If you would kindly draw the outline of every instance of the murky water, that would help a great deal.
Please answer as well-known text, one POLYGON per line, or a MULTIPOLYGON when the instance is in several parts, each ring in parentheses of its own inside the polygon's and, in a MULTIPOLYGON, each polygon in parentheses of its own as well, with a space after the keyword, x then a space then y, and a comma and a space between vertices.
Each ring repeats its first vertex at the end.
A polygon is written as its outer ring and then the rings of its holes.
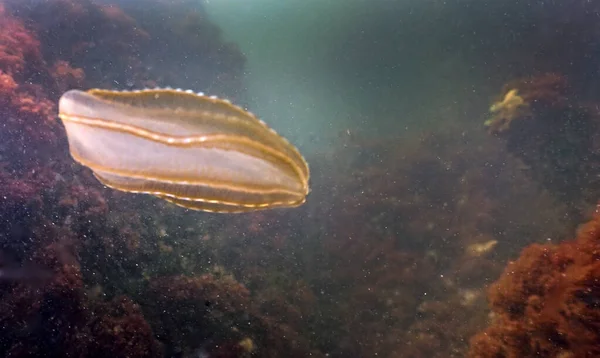
POLYGON ((588 357, 600 356, 598 324, 600 225, 596 210, 600 189, 599 121, 600 3, 593 1, 558 2, 398 0, 128 0, 2 0, 0 11, 0 355, 10 357, 588 357), (245 199, 239 207, 259 207, 267 195, 309 178, 301 157, 310 167, 310 192, 301 206, 228 215, 184 209, 160 198, 224 205, 245 199), (157 97, 119 93, 102 104, 81 101, 58 119, 58 101, 68 89, 132 91, 172 87, 230 100, 241 109, 209 97, 182 97, 184 92, 153 92, 157 97), (270 127, 299 149, 301 158, 284 142, 268 139, 270 127), (68 136, 63 123, 76 123, 68 136), (212 175, 226 167, 226 175, 212 175))

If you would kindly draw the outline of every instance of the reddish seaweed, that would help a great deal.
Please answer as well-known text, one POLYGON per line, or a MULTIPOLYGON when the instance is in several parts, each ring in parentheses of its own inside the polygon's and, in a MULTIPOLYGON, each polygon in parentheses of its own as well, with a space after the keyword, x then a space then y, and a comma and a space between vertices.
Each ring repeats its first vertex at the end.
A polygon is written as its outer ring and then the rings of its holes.
POLYGON ((557 244, 535 244, 527 247, 516 261, 509 263, 500 279, 490 287, 489 298, 493 313, 492 322, 488 328, 471 340, 470 357, 596 357, 600 355, 600 312, 599 308, 600 296, 600 212, 597 211, 592 220, 580 228, 575 239, 557 244))
MULTIPOLYGON (((0 102, 3 163, 0 167, 0 249, 20 262, 44 266, 53 276, 34 285, 2 281, 0 288, 0 354, 14 356, 105 356, 152 357, 208 354, 212 357, 277 356, 302 357, 357 357, 388 356, 433 357, 461 356, 467 351, 466 338, 481 328, 486 315, 480 290, 500 273, 503 260, 537 237, 557 237, 566 225, 561 219, 563 207, 523 174, 524 166, 483 135, 460 127, 444 127, 416 138, 370 140, 357 133, 309 159, 314 175, 314 189, 306 205, 293 211, 278 211, 223 218, 187 212, 152 199, 103 189, 92 176, 69 158, 63 131, 55 118, 57 97, 67 88, 109 87, 182 86, 243 99, 242 80, 244 58, 235 45, 224 42, 219 31, 202 10, 176 9, 170 1, 154 0, 145 9, 95 5, 92 1, 56 0, 38 2, 7 0, 0 12, 0 102), (497 240, 496 250, 473 256, 469 246, 497 240)), ((552 315, 542 324, 553 329, 552 339, 585 344, 595 337, 582 330, 577 319, 592 313, 581 302, 595 304, 596 287, 583 292, 563 279, 541 298, 558 297, 539 312, 546 314, 576 299, 565 317, 552 315)), ((572 100, 559 76, 523 80, 518 86, 528 101, 553 110, 572 100)), ((572 261, 559 260, 568 276, 590 286, 598 270, 569 270, 582 262, 571 254, 572 261)), ((518 299, 508 297, 497 301, 525 310, 518 299)), ((525 148, 509 141, 509 153, 525 148)), ((515 328, 520 315, 507 316, 515 328)), ((525 119, 509 129, 531 124, 525 119)))

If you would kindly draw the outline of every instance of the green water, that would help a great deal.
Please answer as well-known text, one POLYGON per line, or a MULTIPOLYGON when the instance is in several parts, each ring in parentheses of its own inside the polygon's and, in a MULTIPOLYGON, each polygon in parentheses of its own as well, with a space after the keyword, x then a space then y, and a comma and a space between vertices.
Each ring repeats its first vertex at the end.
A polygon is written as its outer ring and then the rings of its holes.
POLYGON ((487 68, 468 56, 468 42, 461 39, 462 33, 450 34, 442 25, 453 26, 459 31, 465 31, 471 26, 468 22, 457 27, 446 14, 457 12, 452 6, 428 1, 424 4, 413 1, 263 0, 211 0, 204 4, 213 20, 223 29, 226 38, 237 43, 247 57, 247 87, 253 110, 303 147, 325 142, 347 130, 374 134, 400 135, 451 120, 464 120, 467 114, 485 111, 489 97, 498 87, 486 77, 487 68))

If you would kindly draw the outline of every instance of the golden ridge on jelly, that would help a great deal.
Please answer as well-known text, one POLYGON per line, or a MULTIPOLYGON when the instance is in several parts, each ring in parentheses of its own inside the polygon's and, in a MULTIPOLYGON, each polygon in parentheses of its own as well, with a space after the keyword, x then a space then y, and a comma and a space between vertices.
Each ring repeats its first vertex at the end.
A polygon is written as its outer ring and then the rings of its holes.
POLYGON ((88 91, 70 90, 62 96, 59 103, 59 115, 66 129, 70 152, 75 161, 91 169, 98 180, 108 187, 127 192, 149 194, 190 209, 225 213, 244 212, 281 207, 295 207, 304 203, 309 191, 309 169, 305 160, 296 148, 249 112, 224 100, 187 91, 168 89, 152 89, 137 91, 112 91, 93 89, 88 91))

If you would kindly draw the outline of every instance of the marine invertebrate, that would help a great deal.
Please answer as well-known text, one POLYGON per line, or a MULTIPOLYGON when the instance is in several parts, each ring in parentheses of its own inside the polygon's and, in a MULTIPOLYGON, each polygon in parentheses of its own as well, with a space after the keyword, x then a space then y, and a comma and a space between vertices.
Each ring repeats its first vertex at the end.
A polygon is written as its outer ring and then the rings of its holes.
MULTIPOLYGON (((149 83, 149 63, 144 64, 138 51, 146 36, 140 26, 119 7, 98 5, 90 1, 57 0, 34 2, 6 0, 0 7, 0 130, 3 140, 0 144, 1 164, 0 251, 16 255, 17 261, 48 266, 53 278, 40 286, 32 287, 16 282, 0 282, 0 294, 3 304, 0 308, 0 355, 21 356, 41 355, 74 356, 126 355, 133 357, 162 357, 162 349, 138 304, 125 295, 135 292, 130 283, 132 277, 143 279, 139 267, 150 250, 141 238, 154 228, 140 224, 140 217, 149 211, 137 210, 145 201, 132 202, 109 190, 91 187, 92 175, 71 165, 66 148, 58 138, 65 138, 59 121, 54 120, 59 93, 70 87, 129 85, 143 87, 149 83), (108 210, 119 206, 119 213, 108 210), (70 245, 74 248, 67 250, 61 248, 70 245)), ((251 345, 242 338, 232 343, 234 348, 245 352, 251 345)), ((160 69, 168 73, 180 73, 173 68, 176 58, 160 69)), ((219 41, 210 40, 210 46, 220 47, 219 41)), ((208 41, 211 35, 205 35, 202 41, 208 41)))
MULTIPOLYGON (((462 128, 444 129, 407 142, 394 139, 368 141, 353 131, 349 146, 334 147, 318 156, 320 200, 288 214, 278 212, 223 219, 170 210, 169 206, 93 186, 91 172, 71 166, 66 148, 46 141, 40 162, 30 167, 14 168, 10 162, 2 173, 14 184, 28 172, 49 173, 43 196, 27 184, 10 200, 24 212, 2 212, 1 225, 13 225, 1 231, 2 241, 30 246, 20 252, 24 259, 36 252, 36 258, 56 270, 56 280, 38 294, 23 287, 0 292, 4 305, 0 311, 0 353, 39 353, 74 356, 123 353, 129 356, 158 356, 163 343, 167 354, 195 353, 216 356, 243 356, 280 357, 283 351, 291 357, 321 356, 320 350, 332 356, 368 356, 404 353, 437 355, 465 350, 464 339, 475 324, 451 318, 460 306, 459 318, 476 318, 484 312, 464 304, 477 297, 477 287, 494 275, 497 269, 485 254, 466 264, 462 255, 473 242, 499 241, 491 257, 514 250, 505 239, 530 230, 553 232, 556 215, 550 213, 553 202, 528 181, 500 147, 462 128), (70 260, 54 260, 49 246, 63 236, 78 244, 70 260), (219 273, 205 274, 216 263, 226 263, 237 279, 219 273), (29 212, 20 199, 42 203, 29 212), (537 222, 522 214, 535 211, 537 222), (31 331, 27 319, 38 315, 31 331)), ((128 11, 114 7, 99 7, 91 2, 58 0, 29 2, 5 0, 27 26, 21 29, 40 40, 42 62, 24 61, 25 69, 37 86, 29 86, 23 78, 11 75, 5 90, 22 89, 32 98, 23 107, 33 114, 36 102, 51 103, 51 114, 61 89, 68 87, 143 87, 150 82, 191 86, 198 90, 215 89, 217 93, 240 95, 243 57, 234 45, 223 43, 215 26, 198 10, 189 15, 165 1, 128 11), (181 22, 176 30, 169 22, 181 22)), ((33 148, 40 137, 25 135, 25 122, 34 116, 15 117, 14 133, 33 148)), ((38 154, 23 153, 15 141, 5 145, 25 164, 38 154)))
POLYGON ((166 89, 145 90, 129 92, 110 91, 94 89, 86 92, 71 90, 62 96, 59 103, 59 115, 66 128, 71 156, 79 163, 92 169, 97 179, 107 186, 123 191, 150 194, 189 209, 228 213, 244 212, 281 207, 295 207, 304 203, 308 194, 309 169, 305 160, 296 148, 249 112, 226 101, 189 91, 166 89))
POLYGON ((518 90, 512 89, 505 94, 503 99, 491 105, 490 110, 492 118, 488 119, 484 124, 489 127, 491 132, 500 132, 508 129, 512 121, 522 115, 523 107, 527 107, 527 104, 522 97, 518 94, 518 90))
POLYGON ((492 322, 488 328, 471 339, 470 356, 479 358, 492 357, 595 357, 600 355, 600 311, 599 307, 600 297, 600 213, 598 208, 592 219, 580 228, 575 239, 557 244, 535 244, 527 247, 516 261, 509 263, 500 279, 492 285, 488 294, 493 313, 492 322))
POLYGON ((466 254, 475 257, 481 256, 489 253, 498 244, 498 240, 488 240, 490 241, 475 243, 468 246, 467 246, 466 250, 466 254))

